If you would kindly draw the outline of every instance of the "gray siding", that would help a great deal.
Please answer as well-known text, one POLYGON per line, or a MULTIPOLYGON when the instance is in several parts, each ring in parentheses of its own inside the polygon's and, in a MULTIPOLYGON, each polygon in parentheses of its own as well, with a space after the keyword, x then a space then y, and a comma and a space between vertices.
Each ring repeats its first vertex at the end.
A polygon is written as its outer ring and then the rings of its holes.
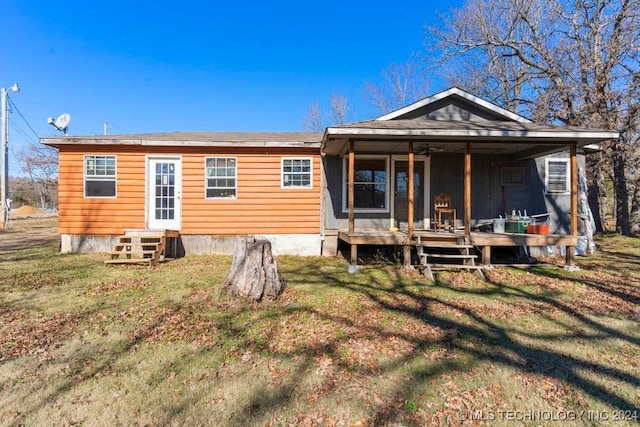
POLYGON ((460 121, 505 121, 503 117, 497 115, 493 112, 478 108, 477 106, 459 98, 451 97, 453 98, 446 98, 405 114, 396 119, 422 119, 437 120, 460 121))
MULTIPOLYGON (((531 215, 549 213, 550 232, 565 234, 569 232, 570 193, 547 193, 545 186, 545 158, 515 162, 508 156, 485 155, 475 154, 472 158, 472 175, 471 179, 472 203, 471 209, 472 225, 491 223, 493 218, 510 213, 514 210, 531 215), (502 185, 501 175, 504 167, 509 168, 521 168, 523 179, 522 184, 502 185)), ((453 207, 457 208, 458 225, 462 225, 464 201, 464 156, 452 154, 431 154, 429 183, 431 200, 427 201, 426 210, 428 218, 433 216, 433 196, 440 193, 451 194, 453 207)), ((348 214, 342 212, 342 185, 343 179, 342 158, 327 156, 323 159, 327 186, 325 190, 325 228, 346 230, 348 225, 348 214)), ((390 226, 390 213, 370 214, 356 213, 356 230, 374 229, 385 230, 390 226)), ((558 153, 547 157, 558 158, 568 158, 568 153, 558 153)), ((578 156, 579 163, 584 168, 584 156, 578 156)))
MULTIPOLYGON (((492 218, 519 210, 524 214, 524 209, 529 214, 544 212, 544 202, 541 192, 540 181, 533 161, 515 162, 506 156, 484 155, 473 155, 471 185, 472 198, 471 213, 473 225, 485 222, 490 222, 492 218), (502 185, 501 176, 504 167, 514 167, 521 168, 523 175, 523 183, 519 185, 502 185)), ((464 155, 433 155, 431 166, 431 195, 442 193, 452 194, 452 205, 458 209, 460 218, 464 205, 464 155)))
MULTIPOLYGON (((570 192, 562 193, 547 193, 545 188, 546 158, 570 158, 569 152, 562 152, 536 159, 536 165, 540 176, 542 192, 544 197, 546 212, 550 213, 549 220, 550 230, 552 233, 565 234, 570 234, 570 215, 569 217, 571 199, 570 192)), ((584 170, 585 166, 585 159, 584 155, 577 155, 578 166, 584 170)))
MULTIPOLYGON (((325 229, 339 229, 346 230, 348 227, 348 213, 342 213, 343 197, 343 176, 342 159, 334 156, 327 156, 323 158, 323 165, 327 187, 325 190, 325 229)), ((387 212, 383 213, 357 213, 355 217, 355 228, 358 230, 387 230, 390 226, 390 213, 387 212)))

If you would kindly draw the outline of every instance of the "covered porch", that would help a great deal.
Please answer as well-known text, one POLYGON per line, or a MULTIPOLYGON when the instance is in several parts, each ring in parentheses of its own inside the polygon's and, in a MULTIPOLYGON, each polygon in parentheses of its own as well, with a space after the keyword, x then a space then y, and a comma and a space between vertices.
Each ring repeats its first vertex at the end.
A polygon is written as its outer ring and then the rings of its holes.
MULTIPOLYGON (((412 119, 408 120, 376 120, 329 128, 325 133, 322 150, 324 155, 342 159, 344 166, 344 212, 347 220, 338 223, 337 231, 338 239, 350 246, 350 261, 354 268, 358 262, 358 247, 362 245, 391 245, 404 247, 404 266, 412 268, 412 250, 423 244, 438 245, 445 244, 473 246, 480 252, 479 263, 484 266, 490 265, 492 247, 565 246, 566 269, 575 269, 576 247, 578 240, 578 155, 590 149, 591 145, 613 137, 616 133, 528 123, 498 122, 460 122, 412 119), (474 208, 482 205, 487 185, 478 183, 482 178, 472 169, 472 165, 488 168, 485 164, 495 156, 515 164, 525 164, 541 156, 568 151, 568 188, 569 208, 557 214, 566 216, 569 232, 565 234, 528 234, 520 232, 483 232, 476 227, 490 218, 473 214, 474 208), (376 210, 358 208, 356 189, 363 186, 355 160, 368 157, 387 156, 396 167, 402 162, 405 182, 402 186, 398 185, 399 175, 395 171, 386 183, 387 205, 380 201, 380 211, 388 216, 376 223, 363 221, 376 210), (433 195, 440 191, 431 185, 433 177, 429 173, 435 162, 446 162, 445 166, 440 165, 440 170, 450 169, 449 181, 459 183, 461 188, 454 190, 452 196, 463 200, 456 207, 458 220, 449 231, 436 231, 433 227, 433 195)), ((367 184, 373 189, 379 184, 374 180, 367 184)))

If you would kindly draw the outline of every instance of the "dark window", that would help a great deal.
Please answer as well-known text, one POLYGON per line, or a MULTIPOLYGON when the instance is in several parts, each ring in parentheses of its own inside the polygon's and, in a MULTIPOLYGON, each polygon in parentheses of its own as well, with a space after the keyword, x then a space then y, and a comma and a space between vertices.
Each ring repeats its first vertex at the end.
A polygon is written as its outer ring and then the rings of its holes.
MULTIPOLYGON (((360 158, 356 157, 354 160, 354 208, 363 210, 370 209, 376 210, 387 209, 387 199, 388 163, 386 158, 360 158)), ((345 201, 348 197, 347 184, 348 178, 346 175, 344 180, 345 190, 345 201)), ((348 168, 345 162, 345 174, 348 175, 348 168)))
POLYGON ((501 186, 517 186, 524 185, 524 167, 501 167, 501 186))

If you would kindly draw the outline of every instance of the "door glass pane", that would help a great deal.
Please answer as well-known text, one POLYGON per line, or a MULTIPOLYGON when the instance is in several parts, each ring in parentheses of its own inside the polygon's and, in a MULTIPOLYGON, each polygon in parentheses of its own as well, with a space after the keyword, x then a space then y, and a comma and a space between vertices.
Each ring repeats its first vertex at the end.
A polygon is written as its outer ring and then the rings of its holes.
MULTIPOLYGON (((394 209, 394 216, 397 221, 406 222, 408 219, 408 161, 396 161, 395 168, 394 209)), ((423 174, 424 168, 424 162, 420 161, 415 161, 414 166, 414 221, 418 222, 423 218, 424 214, 423 190, 424 182, 423 174)))
POLYGON ((174 198, 175 192, 175 168, 173 163, 169 162, 160 162, 156 164, 155 171, 156 171, 155 182, 155 190, 156 200, 155 219, 175 219, 175 202, 174 198))

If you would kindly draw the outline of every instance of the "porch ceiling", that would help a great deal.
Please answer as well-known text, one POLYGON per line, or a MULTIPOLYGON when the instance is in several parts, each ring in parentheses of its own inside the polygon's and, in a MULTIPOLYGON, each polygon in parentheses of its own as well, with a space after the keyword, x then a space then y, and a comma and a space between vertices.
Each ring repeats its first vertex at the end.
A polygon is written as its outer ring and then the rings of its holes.
POLYGON ((471 152, 478 154, 496 154, 511 155, 517 158, 530 158, 565 150, 568 145, 576 143, 578 147, 586 149, 595 148, 594 144, 618 137, 618 133, 604 130, 510 122, 485 122, 430 120, 396 120, 382 121, 375 120, 328 128, 324 134, 322 150, 329 155, 342 155, 348 150, 348 143, 351 139, 356 142, 355 149, 360 152, 402 154, 408 151, 408 142, 414 142, 414 152, 426 152, 427 147, 431 153, 464 153, 467 141, 471 143, 471 152))

